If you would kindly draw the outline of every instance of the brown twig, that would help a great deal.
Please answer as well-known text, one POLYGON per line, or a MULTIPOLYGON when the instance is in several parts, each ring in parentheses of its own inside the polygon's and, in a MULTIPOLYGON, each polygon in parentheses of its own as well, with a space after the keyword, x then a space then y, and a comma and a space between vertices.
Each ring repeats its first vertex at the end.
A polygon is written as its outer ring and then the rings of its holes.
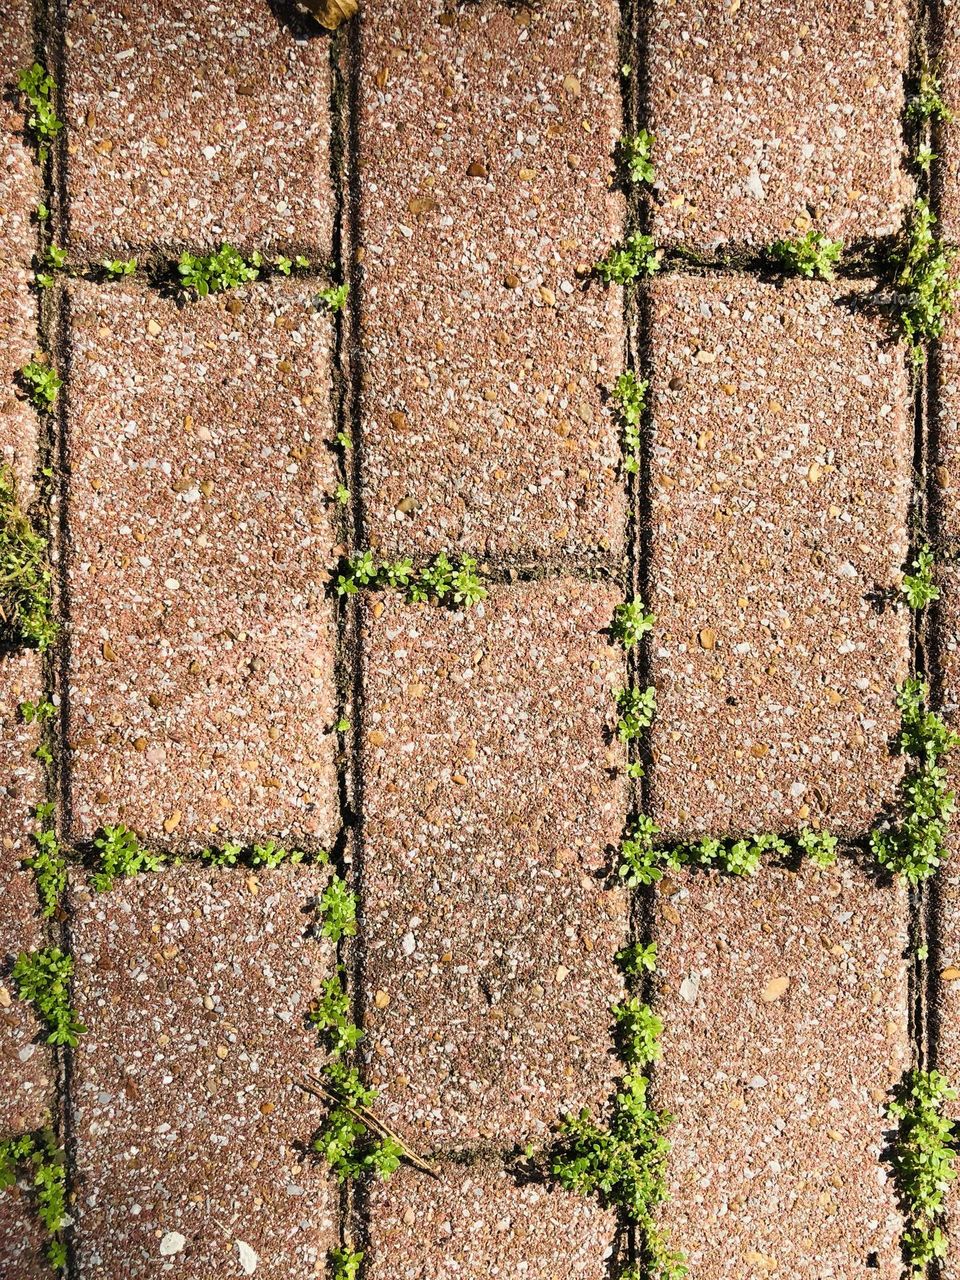
POLYGON ((438 1169, 413 1151, 403 1139, 366 1107, 357 1107, 348 1102, 326 1087, 321 1079, 312 1075, 307 1078, 314 1084, 298 1082, 305 1092, 332 1102, 347 1111, 381 1136, 391 1139, 399 1146, 407 1160, 416 1168, 434 1178, 440 1181, 441 1175, 438 1169))

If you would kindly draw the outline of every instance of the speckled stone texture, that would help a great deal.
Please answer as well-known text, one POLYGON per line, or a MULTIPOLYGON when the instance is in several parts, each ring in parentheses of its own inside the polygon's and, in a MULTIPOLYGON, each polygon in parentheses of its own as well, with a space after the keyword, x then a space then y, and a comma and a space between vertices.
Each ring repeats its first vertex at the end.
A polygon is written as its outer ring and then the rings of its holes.
POLYGON ((180 305, 135 287, 72 286, 68 592, 71 610, 69 715, 70 781, 73 836, 88 839, 101 824, 121 820, 151 839, 185 845, 269 837, 312 842, 327 840, 337 823, 333 675, 333 608, 325 592, 332 551, 328 318, 317 310, 309 284, 291 281, 180 305))
POLYGON ((707 251, 730 247, 755 250, 780 237, 801 234, 813 227, 849 243, 896 232, 913 192, 902 139, 903 83, 909 58, 910 9, 905 0, 876 5, 850 0, 825 5, 817 0, 752 0, 736 1, 651 0, 642 22, 639 57, 645 70, 644 123, 655 135, 656 177, 652 229, 659 242, 707 251))
POLYGON ((600 1209, 594 1201, 538 1185, 521 1185, 507 1172, 491 1168, 467 1168, 443 1165, 439 1182, 406 1169, 389 1183, 372 1185, 369 1200, 370 1225, 364 1270, 371 1280, 481 1280, 522 1276, 527 1280, 607 1280, 616 1226, 614 1214, 600 1209))
POLYGON ((651 519, 649 573, 656 624, 652 638, 652 668, 659 706, 652 730, 651 810, 669 837, 790 830, 808 822, 859 837, 894 796, 901 766, 887 745, 899 728, 895 689, 908 672, 910 614, 881 598, 898 584, 906 553, 912 455, 912 422, 903 351, 889 342, 886 327, 860 307, 863 292, 795 281, 778 286, 739 276, 662 279, 650 294, 651 519))
MULTIPOLYGON (((960 242, 960 142, 956 135, 956 124, 951 121, 936 127, 934 148, 939 161, 931 168, 936 190, 941 233, 952 243, 960 242)), ((960 7, 955 0, 940 0, 934 7, 934 32, 933 49, 946 103, 955 116, 960 115, 960 7)))
POLYGON ((304 865, 256 873, 183 867, 120 882, 107 894, 91 896, 77 881, 72 891, 72 949, 76 959, 74 1007, 88 1029, 73 1057, 75 1273, 84 1280, 130 1280, 170 1274, 203 1280, 217 1274, 240 1275, 238 1239, 251 1247, 259 1259, 255 1274, 265 1280, 322 1274, 326 1250, 334 1244, 335 1195, 323 1170, 302 1149, 319 1125, 323 1112, 295 1083, 318 1068, 324 1054, 304 1018, 332 964, 329 947, 311 934, 312 904, 326 883, 326 873, 304 865), (186 1238, 181 1250, 162 1256, 175 1232, 186 1238))
MULTIPOLYGON (((960 820, 954 816, 946 843, 948 857, 934 884, 932 895, 935 929, 935 946, 931 948, 930 961, 937 974, 932 1015, 933 1065, 945 1074, 954 1087, 960 1080, 960 820)), ((940 671, 940 708, 945 718, 955 730, 960 728, 960 570, 954 567, 939 566, 937 578, 942 594, 935 613, 935 631, 940 671)), ((942 1268, 944 1280, 960 1280, 957 1241, 960 1237, 960 1192, 953 1186, 947 1196, 948 1215, 946 1228, 953 1245, 942 1268)), ((960 752, 947 757, 948 783, 956 795, 960 794, 960 752)), ((960 1101, 948 1105, 948 1112, 955 1121, 960 1121, 960 1101)))
POLYGON ((40 769, 32 755, 39 741, 37 727, 23 725, 18 709, 22 700, 36 700, 42 687, 38 655, 29 652, 18 655, 0 654, 0 1139, 41 1127, 48 1114, 53 1083, 50 1053, 30 1007, 17 998, 9 970, 20 952, 44 945, 43 927, 38 914, 38 902, 32 874, 20 867, 21 860, 31 852, 30 834, 34 828, 33 810, 44 798, 40 769))
POLYGON ((297 15, 294 5, 261 0, 207 0, 186 6, 173 0, 73 0, 66 7, 67 68, 64 111, 69 130, 67 186, 72 255, 96 258, 121 252, 217 248, 223 239, 244 250, 298 251, 322 259, 330 253, 332 203, 329 184, 330 92, 329 40, 316 25, 297 15))
POLYGON ((960 346, 954 325, 950 325, 934 352, 936 393, 933 403, 934 420, 931 455, 931 489, 933 514, 937 539, 946 554, 954 554, 960 546, 960 346))
POLYGON ((15 374, 30 359, 37 343, 36 300, 29 290, 31 258, 36 244, 36 231, 29 221, 40 195, 39 172, 23 136, 24 116, 12 88, 21 70, 31 65, 33 58, 33 5, 25 0, 11 0, 0 15, 0 149, 0 463, 11 467, 27 496, 36 461, 36 418, 14 385, 15 374))
POLYGON ((623 232, 623 203, 609 188, 613 148, 621 127, 617 45, 618 5, 612 0, 592 0, 573 6, 557 0, 512 9, 492 1, 454 8, 439 0, 382 0, 361 11, 359 226, 362 243, 362 503, 369 541, 388 550, 462 550, 521 557, 622 548, 624 517, 618 432, 603 395, 623 366, 622 294, 581 275, 623 232))
POLYGON ((672 1199, 663 1214, 673 1246, 684 1250, 697 1280, 761 1280, 774 1273, 804 1280, 826 1277, 900 1280, 899 1218, 891 1175, 881 1156, 889 1135, 884 1113, 889 1090, 910 1063, 907 981, 908 905, 902 886, 877 885, 847 860, 825 874, 807 865, 799 876, 769 866, 748 882, 697 872, 662 882, 657 894, 654 935, 658 944, 657 1011, 664 1020, 663 1057, 655 1072, 655 1100, 673 1114, 668 1182, 672 1199))
POLYGON ((36 1204, 29 1188, 25 1185, 0 1190, 0 1273, 4 1280, 49 1280, 52 1272, 44 1254, 45 1234, 37 1216, 36 1204))
POLYGON ((366 1049, 370 1076, 382 1089, 383 1115, 427 1149, 508 1145, 530 1139, 542 1142, 562 1111, 606 1102, 616 1069, 609 1032, 609 1005, 622 991, 613 956, 626 937, 626 903, 620 891, 606 889, 602 869, 626 818, 621 746, 607 744, 612 689, 623 680, 623 659, 603 634, 619 595, 614 587, 563 579, 493 590, 489 601, 465 614, 409 605, 388 594, 365 606, 363 617, 364 738, 363 912, 366 1049))

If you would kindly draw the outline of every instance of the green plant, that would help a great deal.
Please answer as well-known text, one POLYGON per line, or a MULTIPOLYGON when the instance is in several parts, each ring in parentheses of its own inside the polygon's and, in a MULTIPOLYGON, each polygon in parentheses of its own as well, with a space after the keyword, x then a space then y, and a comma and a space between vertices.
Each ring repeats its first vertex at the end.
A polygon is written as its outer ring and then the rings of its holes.
POLYGON ((929 546, 924 545, 919 548, 911 566, 915 572, 904 574, 901 589, 903 595, 911 609, 920 610, 930 603, 940 598, 940 592, 933 578, 933 554, 929 546))
POLYGON ((275 868, 286 862, 297 864, 304 860, 305 854, 302 850, 289 850, 270 838, 265 842, 253 846, 250 857, 250 865, 255 868, 260 867, 275 868))
POLYGON ((364 1255, 363 1251, 354 1251, 347 1248, 338 1248, 331 1251, 329 1257, 331 1268, 331 1280, 357 1280, 364 1255))
POLYGON ((926 201, 919 198, 915 203, 905 242, 900 257, 896 283, 903 292, 900 308, 900 322, 915 363, 922 362, 925 343, 942 335, 947 319, 953 308, 953 295, 959 282, 951 276, 951 267, 956 255, 956 250, 946 248, 934 234, 933 228, 937 220, 926 201))
POLYGON ((371 585, 377 581, 378 570, 371 551, 367 550, 356 554, 344 561, 336 582, 336 591, 338 595, 355 595, 361 587, 371 585))
POLYGON ((421 603, 432 599, 467 609, 487 597, 487 592, 480 577, 478 562, 466 554, 455 564, 442 552, 420 570, 415 570, 409 557, 378 565, 369 549, 346 559, 341 564, 335 584, 336 594, 343 596, 354 596, 362 587, 397 588, 404 590, 410 603, 421 603))
POLYGON ((843 242, 830 240, 818 231, 810 230, 804 236, 776 241, 770 248, 770 255, 773 260, 789 271, 806 278, 814 278, 818 276, 825 281, 833 281, 835 274, 834 269, 839 262, 843 249, 843 242))
POLYGON ((22 1177, 30 1177, 40 1220, 47 1233, 47 1257, 52 1268, 59 1270, 66 1266, 67 1255, 61 1232, 64 1226, 69 1225, 66 1210, 66 1181, 64 1152, 51 1129, 46 1129, 34 1134, 24 1134, 0 1143, 0 1191, 15 1186, 22 1177))
POLYGON ((629 976, 641 976, 647 972, 653 973, 656 969, 657 949, 657 944, 653 942, 648 944, 634 943, 630 944, 617 953, 616 960, 622 971, 629 976))
POLYGON ((349 889, 345 880, 334 874, 320 899, 318 910, 321 918, 321 933, 336 945, 343 936, 355 936, 357 927, 357 918, 356 914, 357 898, 349 889))
POLYGON ((645 403, 645 398, 649 385, 648 380, 638 380, 632 371, 626 371, 617 378, 613 388, 612 397, 617 407, 623 430, 624 471, 633 475, 639 471, 641 462, 641 426, 645 403))
POLYGON ((116 280, 135 274, 139 262, 135 256, 126 260, 120 259, 106 259, 101 262, 101 266, 108 278, 116 280))
POLYGON ((950 122, 954 117, 948 108, 942 95, 942 84, 936 68, 926 64, 921 70, 915 93, 908 102, 907 112, 911 118, 922 123, 931 120, 950 122))
POLYGON ((620 604, 615 607, 610 630, 612 638, 620 643, 628 650, 634 647, 645 634, 652 631, 655 619, 654 614, 645 612, 642 600, 638 597, 620 604))
POLYGON ((309 259, 301 255, 296 255, 293 260, 283 255, 279 255, 273 259, 273 265, 277 271, 286 276, 290 276, 295 267, 301 270, 309 268, 311 264, 309 259))
POLYGON ((834 865, 837 860, 838 839, 827 831, 816 831, 811 828, 805 828, 797 835, 797 847, 805 855, 817 866, 824 868, 834 865))
POLYGON ((42 723, 53 718, 56 714, 56 707, 50 700, 42 699, 37 702, 26 700, 19 704, 19 711, 24 724, 42 723))
POLYGON ((40 201, 36 206, 35 215, 38 222, 44 222, 48 220, 50 216, 50 211, 47 205, 40 201))
POLYGON ((158 870, 165 861, 165 855, 160 852, 152 853, 141 844, 137 835, 123 824, 112 826, 105 826, 93 843, 99 858, 99 868, 90 878, 91 887, 97 892, 107 891, 112 888, 116 878, 133 876, 142 872, 158 870))
POLYGON ((12 975, 19 997, 32 1003, 39 1017, 49 1030, 48 1043, 75 1046, 79 1035, 87 1029, 78 1022, 70 1004, 70 988, 73 970, 73 958, 55 946, 44 949, 21 953, 13 966, 12 975))
POLYGON ((30 111, 27 117, 27 127, 33 138, 39 163, 44 164, 48 158, 50 145, 55 139, 63 127, 63 121, 58 119, 52 100, 55 90, 55 81, 39 63, 35 62, 31 67, 20 73, 17 82, 17 88, 25 97, 30 107, 30 111))
POLYGON ((20 371, 20 377, 32 403, 40 411, 49 410, 55 402, 59 391, 63 384, 55 368, 39 360, 31 360, 20 371))
POLYGON ((892 1146, 891 1161, 898 1193, 908 1226, 901 1239, 904 1259, 918 1279, 926 1274, 927 1264, 946 1255, 948 1241, 936 1222, 943 1210, 945 1194, 956 1177, 954 1166, 956 1151, 953 1123, 941 1114, 945 1103, 956 1099, 957 1092, 938 1071, 911 1070, 905 1077, 888 1108, 888 1118, 897 1122, 897 1134, 892 1146))
POLYGON ((661 1055, 659 1040, 663 1030, 663 1022, 649 1006, 634 996, 613 1007, 616 1035, 621 1057, 629 1066, 643 1066, 659 1059, 661 1055))
POLYGON ((628 743, 640 737, 645 729, 652 724, 656 707, 656 694, 653 685, 642 690, 632 686, 616 692, 615 698, 619 716, 617 730, 619 739, 628 743))
POLYGON ((52 617, 51 576, 47 561, 47 540, 35 531, 29 519, 18 505, 12 471, 0 464, 0 628, 18 636, 25 642, 43 651, 55 640, 58 629, 52 617))
POLYGON ((685 847, 677 853, 682 864, 697 865, 707 868, 716 867, 726 874, 741 876, 752 876, 759 869, 764 853, 773 852, 786 856, 790 854, 790 845, 780 837, 768 833, 732 840, 722 840, 706 837, 685 847))
POLYGON ((935 154, 930 147, 924 144, 919 146, 913 157, 913 162, 919 170, 925 173, 929 173, 932 162, 939 158, 936 152, 935 154))
POLYGON ((653 237, 640 233, 631 233, 621 245, 612 247, 606 258, 596 263, 594 269, 595 274, 606 283, 626 285, 631 283, 641 276, 655 274, 660 266, 660 253, 657 249, 653 237))
POLYGON ((339 1058, 343 1053, 355 1048, 363 1036, 363 1031, 352 1022, 349 997, 343 985, 344 969, 338 965, 337 974, 324 982, 321 995, 309 1015, 311 1023, 323 1033, 326 1051, 334 1058, 339 1058))
POLYGON ((346 505, 350 500, 350 491, 344 484, 338 483, 335 488, 334 495, 335 501, 340 505, 346 505))
POLYGON ((36 806, 35 815, 40 827, 33 835, 34 852, 24 859, 22 864, 25 868, 33 871, 41 907, 41 914, 48 918, 55 914, 66 886, 67 876, 67 865, 54 830, 46 828, 46 824, 53 821, 55 806, 51 801, 36 806))
POLYGON ((937 714, 927 709, 928 687, 920 678, 909 678, 898 692, 897 703, 901 713, 901 729, 898 742, 899 751, 917 762, 901 783, 901 816, 870 833, 871 848, 880 866, 891 873, 902 875, 913 885, 932 875, 945 856, 944 845, 950 818, 955 808, 954 793, 948 788, 946 770, 938 763, 942 756, 960 743, 960 739, 937 714))
POLYGON ((319 292, 319 301, 332 313, 340 312, 345 306, 349 293, 349 283, 345 283, 339 285, 327 287, 319 292))
POLYGON ((179 258, 177 269, 182 287, 193 290, 201 297, 234 288, 258 279, 262 260, 259 254, 254 254, 248 261, 234 246, 224 243, 219 250, 211 254, 197 256, 185 251, 179 258))
POLYGON ((620 161, 632 183, 652 183, 655 178, 655 169, 652 161, 653 145, 655 140, 654 135, 642 128, 637 134, 622 137, 619 145, 620 161))
POLYGON ((641 814, 629 824, 622 840, 619 852, 618 875, 629 888, 652 884, 659 880, 667 868, 678 869, 680 864, 669 851, 656 848, 655 838, 661 830, 653 819, 641 814))

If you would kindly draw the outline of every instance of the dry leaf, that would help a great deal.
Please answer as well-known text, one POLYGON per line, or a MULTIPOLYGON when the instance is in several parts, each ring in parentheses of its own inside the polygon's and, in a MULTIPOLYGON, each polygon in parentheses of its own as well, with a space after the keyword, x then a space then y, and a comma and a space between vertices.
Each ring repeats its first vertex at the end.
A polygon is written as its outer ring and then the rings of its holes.
POLYGON ((359 0, 302 0, 308 10, 321 26, 328 30, 336 30, 342 22, 352 17, 358 12, 359 0))
POLYGON ((770 980, 764 988, 761 994, 761 999, 765 1002, 770 1003, 780 999, 780 998, 786 991, 790 983, 789 977, 777 977, 770 980))
POLYGON ((946 982, 952 982, 960 980, 960 968, 950 966, 944 969, 941 973, 942 980, 946 982))

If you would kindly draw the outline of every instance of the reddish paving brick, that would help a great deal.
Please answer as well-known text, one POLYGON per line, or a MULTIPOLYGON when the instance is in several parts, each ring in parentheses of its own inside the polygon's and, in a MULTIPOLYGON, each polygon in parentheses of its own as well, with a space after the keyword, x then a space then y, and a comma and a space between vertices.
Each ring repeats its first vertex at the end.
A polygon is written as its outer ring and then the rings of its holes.
POLYGON ((189 844, 269 836, 323 841, 336 827, 332 606, 324 593, 332 551, 328 319, 316 311, 308 284, 292 281, 180 306, 149 291, 78 284, 71 289, 72 326, 68 581, 71 611, 69 731, 73 833, 81 839, 118 818, 151 838, 189 844))
POLYGON ((389 550, 465 550, 518 556, 623 547, 624 510, 618 431, 602 394, 623 367, 621 291, 587 283, 577 273, 603 255, 623 229, 623 202, 609 187, 612 151, 621 127, 617 45, 618 5, 612 0, 590 0, 573 7, 558 0, 512 9, 492 2, 453 9, 442 0, 384 0, 361 13, 359 224, 363 247, 363 505, 369 540, 389 550))
POLYGON ((652 730, 651 809, 670 837, 791 829, 818 819, 842 834, 861 835, 895 793, 901 765, 887 745, 900 726, 894 691, 908 672, 910 620, 907 609, 877 604, 878 594, 897 585, 906 554, 912 456, 912 423, 902 350, 889 342, 883 323, 856 309, 856 293, 839 298, 826 286, 793 281, 781 287, 735 276, 663 279, 651 291, 652 502, 649 577, 656 620, 652 663, 659 708, 652 730))
MULTIPOLYGON (((951 121, 936 129, 935 148, 938 160, 932 169, 936 190, 941 233, 951 242, 960 241, 960 146, 956 137, 956 129, 951 121)), ((941 77, 944 100, 954 115, 960 114, 960 15, 955 4, 946 0, 935 6, 935 34, 934 43, 935 63, 941 77)))
POLYGON ((908 905, 903 886, 878 885, 847 861, 825 874, 808 866, 798 875, 767 867, 751 882, 697 873, 682 875, 657 895, 658 989, 654 1003, 665 1024, 655 1082, 656 1100, 673 1114, 665 1223, 699 1280, 760 1280, 774 1272, 805 1280, 827 1276, 900 1278, 899 1216, 889 1167, 881 1160, 889 1127, 884 1116, 889 1091, 910 1064, 907 979, 908 905))
POLYGON ((0 657, 0 1139, 43 1126, 48 1113, 53 1082, 51 1057, 30 1007, 16 998, 9 971, 19 952, 43 946, 44 932, 38 913, 38 901, 32 873, 20 868, 20 861, 31 852, 30 833, 34 828, 33 808, 44 799, 40 769, 32 755, 39 741, 36 727, 22 724, 17 708, 24 699, 36 700, 42 688, 40 668, 35 652, 0 657))
POLYGON ((36 1204, 28 1187, 24 1185, 0 1190, 0 1274, 6 1280, 49 1280, 52 1272, 44 1253, 45 1234, 38 1217, 36 1204))
POLYGON ((936 349, 936 391, 933 399, 934 423, 932 434, 932 482, 933 512, 938 540, 952 551, 960 542, 960 344, 954 327, 950 325, 936 349))
POLYGON ((365 605, 363 669, 365 689, 363 915, 367 1049, 371 1077, 383 1090, 384 1114, 425 1148, 470 1147, 543 1139, 562 1111, 606 1102, 616 1067, 608 1032, 610 1004, 622 991, 613 956, 625 938, 626 906, 622 892, 604 887, 605 849, 619 839, 625 818, 622 747, 606 742, 614 686, 623 680, 623 656, 601 635, 619 595, 611 586, 561 579, 493 590, 485 605, 463 614, 385 596, 365 605))
POLYGON ((509 1173, 494 1168, 443 1166, 439 1182, 405 1169, 389 1183, 372 1186, 369 1199, 369 1239, 364 1267, 371 1280, 485 1280, 489 1277, 523 1276, 529 1280, 604 1280, 608 1276, 616 1226, 614 1213, 600 1209, 595 1201, 536 1185, 519 1185, 509 1173))
POLYGON ((33 4, 23 1, 7 5, 0 21, 0 83, 5 91, 0 94, 0 462, 12 467, 22 485, 27 486, 36 465, 36 419, 14 387, 15 374, 31 357, 37 342, 37 320, 35 296, 29 290, 31 258, 36 244, 36 233, 29 219, 40 196, 39 171, 23 138, 24 115, 15 102, 15 95, 6 91, 22 69, 31 65, 33 58, 33 4))
POLYGON ((92 895, 76 884, 72 894, 72 945, 75 958, 75 1008, 88 1029, 72 1059, 76 1274, 86 1280, 126 1280, 175 1272, 187 1278, 240 1273, 238 1239, 258 1255, 257 1275, 265 1279, 319 1274, 334 1236, 335 1197, 326 1173, 300 1147, 309 1141, 322 1115, 295 1082, 318 1069, 323 1056, 314 1032, 305 1027, 305 1016, 331 966, 330 948, 310 934, 311 902, 322 890, 326 873, 303 866, 258 873, 180 868, 121 882, 108 894, 92 895), (161 1252, 173 1232, 186 1239, 172 1263, 161 1252))
POLYGON ((646 12, 640 50, 647 80, 644 122, 655 133, 656 196, 651 225, 658 241, 709 251, 726 246, 760 247, 780 237, 803 233, 813 224, 831 237, 854 241, 895 233, 913 193, 903 142, 904 79, 909 55, 912 10, 904 0, 876 6, 852 0, 827 5, 811 0, 789 5, 776 0, 746 0, 741 4, 697 4, 690 0, 653 0, 646 12))
POLYGON ((97 258, 118 252, 213 247, 225 239, 244 249, 273 249, 325 258, 330 250, 332 202, 329 187, 329 40, 290 6, 266 0, 209 0, 186 8, 175 0, 76 0, 67 7, 66 34, 69 48, 64 111, 70 130, 67 175, 71 240, 75 254, 97 258))

